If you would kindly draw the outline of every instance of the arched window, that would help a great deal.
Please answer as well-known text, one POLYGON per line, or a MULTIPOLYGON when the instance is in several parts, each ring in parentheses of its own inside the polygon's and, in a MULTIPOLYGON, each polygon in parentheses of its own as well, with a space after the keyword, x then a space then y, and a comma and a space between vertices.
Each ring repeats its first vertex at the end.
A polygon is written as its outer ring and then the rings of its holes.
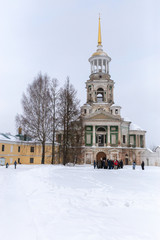
POLYGON ((100 127, 96 130, 99 132, 106 132, 106 129, 104 127, 100 127))
POLYGON ((100 58, 98 61, 98 72, 102 72, 102 60, 100 58))
POLYGON ((103 72, 105 73, 106 71, 106 60, 103 60, 102 71, 103 72))
POLYGON ((97 91, 97 102, 103 102, 104 100, 104 90, 101 88, 100 87, 97 91))

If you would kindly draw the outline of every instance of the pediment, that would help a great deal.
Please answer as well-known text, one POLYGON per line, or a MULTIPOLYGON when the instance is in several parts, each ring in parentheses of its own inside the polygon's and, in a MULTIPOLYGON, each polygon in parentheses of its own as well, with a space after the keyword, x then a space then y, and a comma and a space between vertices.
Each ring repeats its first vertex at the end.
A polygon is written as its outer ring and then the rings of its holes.
POLYGON ((100 111, 102 112, 96 112, 86 117, 85 118, 85 119, 94 120, 114 120, 115 122, 115 120, 119 121, 121 119, 119 117, 112 115, 109 113, 107 113, 103 111, 104 112, 100 111))
POLYGON ((101 113, 102 114, 98 114, 96 115, 91 117, 90 119, 99 119, 97 120, 104 119, 110 119, 108 120, 113 119, 112 117, 107 115, 106 117, 106 115, 101 113))

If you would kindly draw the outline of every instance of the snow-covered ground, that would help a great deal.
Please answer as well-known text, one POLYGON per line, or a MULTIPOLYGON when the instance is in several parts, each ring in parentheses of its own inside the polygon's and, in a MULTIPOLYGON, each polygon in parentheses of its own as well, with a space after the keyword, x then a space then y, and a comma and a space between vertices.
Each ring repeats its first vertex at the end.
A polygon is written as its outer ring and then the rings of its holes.
POLYGON ((131 166, 124 167, 124 169, 116 170, 95 169, 91 166, 79 166, 71 167, 44 165, 18 165, 16 170, 11 166, 7 169, 4 167, 0 167, 0 239, 5 240, 160 240, 160 167, 146 167, 143 172, 138 165, 134 171, 131 166))

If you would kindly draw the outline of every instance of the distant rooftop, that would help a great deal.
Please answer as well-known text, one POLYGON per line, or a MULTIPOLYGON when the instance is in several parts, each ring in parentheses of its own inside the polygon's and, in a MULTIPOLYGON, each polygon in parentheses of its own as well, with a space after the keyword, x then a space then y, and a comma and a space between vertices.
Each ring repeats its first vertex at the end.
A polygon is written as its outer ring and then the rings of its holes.
POLYGON ((143 129, 137 125, 133 123, 131 123, 130 126, 130 130, 135 130, 144 131, 144 129, 143 129))

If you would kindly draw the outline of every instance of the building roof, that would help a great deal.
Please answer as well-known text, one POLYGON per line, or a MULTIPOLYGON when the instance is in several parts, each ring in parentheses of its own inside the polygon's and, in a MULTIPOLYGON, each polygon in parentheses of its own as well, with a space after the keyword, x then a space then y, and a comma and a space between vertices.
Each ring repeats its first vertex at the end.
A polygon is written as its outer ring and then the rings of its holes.
POLYGON ((18 138, 15 136, 14 136, 9 133, 0 133, 0 140, 4 141, 2 140, 12 141, 16 141, 20 139, 18 138))
POLYGON ((131 123, 130 126, 130 130, 144 131, 146 131, 137 125, 133 123, 131 123))

